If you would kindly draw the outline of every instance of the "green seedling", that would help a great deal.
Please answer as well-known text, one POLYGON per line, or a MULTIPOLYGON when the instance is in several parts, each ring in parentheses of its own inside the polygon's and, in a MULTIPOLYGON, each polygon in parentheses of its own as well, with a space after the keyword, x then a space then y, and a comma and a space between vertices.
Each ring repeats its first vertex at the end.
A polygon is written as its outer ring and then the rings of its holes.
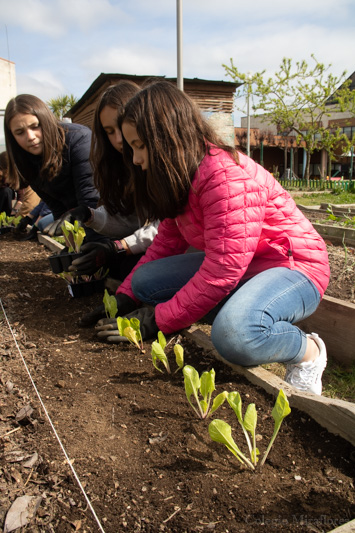
POLYGON ((70 253, 74 252, 79 253, 80 249, 85 237, 86 233, 83 227, 79 225, 79 221, 76 221, 72 224, 65 220, 61 227, 64 237, 66 246, 68 247, 68 252, 70 253))
POLYGON ((140 329, 140 323, 139 319, 135 318, 128 319, 128 318, 117 317, 117 322, 118 330, 120 335, 126 337, 130 343, 134 345, 143 353, 146 351, 143 348, 143 341, 140 329))
POLYGON ((109 269, 104 270, 102 266, 100 269, 95 272, 92 276, 93 279, 98 280, 105 278, 108 274, 109 273, 109 269))
POLYGON ((219 394, 214 398, 212 405, 211 404, 212 394, 215 390, 215 372, 213 368, 208 372, 206 371, 202 373, 201 378, 195 368, 187 364, 183 369, 185 392, 189 403, 199 418, 203 419, 207 418, 223 404, 228 395, 229 394, 225 391, 219 394), (191 400, 191 396, 193 396, 196 403, 196 407, 191 400), (202 395, 202 399, 198 397, 202 395))
POLYGON ((260 466, 264 464, 277 435, 281 426, 283 419, 291 413, 291 409, 288 401, 284 392, 281 388, 280 390, 272 412, 272 416, 274 420, 274 431, 267 449, 261 461, 260 466))
MULTIPOLYGON (((233 392, 228 394, 228 402, 235 413, 244 433, 248 445, 249 451, 250 459, 243 454, 233 439, 231 433, 232 430, 230 425, 224 421, 217 419, 212 421, 209 425, 209 433, 212 440, 224 444, 237 458, 242 463, 254 470, 257 464, 259 451, 256 447, 256 434, 257 416, 255 404, 249 404, 243 420, 242 411, 242 404, 240 396, 238 392, 233 392), (252 443, 250 439, 249 432, 252 438, 252 443)), ((268 446, 260 463, 260 467, 264 464, 281 426, 283 420, 291 411, 287 398, 283 390, 281 389, 276 400, 272 413, 274 420, 274 431, 268 446)))
MULTIPOLYGON (((158 333, 158 340, 153 342, 151 352, 153 365, 158 371, 163 373, 163 370, 158 366, 160 361, 166 369, 167 373, 171 374, 171 370, 169 362, 165 351, 167 344, 166 339, 163 333, 160 330, 158 333)), ((183 368, 184 362, 184 358, 183 347, 179 344, 175 344, 173 349, 174 351, 177 368, 175 372, 183 368)))
POLYGON ((0 215, 0 227, 17 227, 22 217, 20 215, 16 217, 14 216, 10 216, 6 215, 6 212, 1 212, 0 215))
POLYGON ((256 465, 257 461, 257 456, 259 455, 259 451, 256 447, 255 433, 257 422, 257 412, 254 404, 249 404, 246 411, 245 416, 243 421, 242 410, 242 401, 239 392, 230 392, 227 399, 229 404, 232 408, 235 413, 240 424, 243 430, 247 443, 249 449, 249 453, 251 458, 254 465, 256 465), (252 444, 249 437, 249 436, 249 432, 253 440, 252 444))
POLYGON ((114 295, 109 295, 108 291, 109 290, 105 289, 104 294, 103 301, 105 309, 106 317, 109 318, 115 318, 117 314, 118 310, 117 305, 117 301, 114 295))
POLYGON ((76 276, 71 272, 64 272, 59 273, 58 276, 65 280, 67 283, 72 284, 77 283, 79 280, 78 276, 76 276))

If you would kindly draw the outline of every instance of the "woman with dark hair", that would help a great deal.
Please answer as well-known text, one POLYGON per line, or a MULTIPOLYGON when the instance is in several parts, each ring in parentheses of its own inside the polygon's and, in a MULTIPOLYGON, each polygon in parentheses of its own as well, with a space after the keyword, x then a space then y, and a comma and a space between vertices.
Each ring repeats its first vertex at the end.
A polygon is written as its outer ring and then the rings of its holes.
MULTIPOLYGON (((117 290, 118 315, 122 316, 121 300, 126 307, 129 300, 138 307, 143 303, 154 307, 142 307, 127 315, 140 319, 143 338, 153 338, 159 329, 167 335, 189 326, 210 313, 214 315, 211 334, 212 342, 223 359, 243 367, 273 362, 286 363, 286 381, 300 390, 321 394, 323 373, 327 359, 325 344, 316 333, 307 335, 294 325, 315 311, 329 282, 329 266, 326 245, 307 218, 302 214, 289 194, 265 169, 243 154, 224 144, 218 137, 192 100, 175 86, 165 81, 158 81, 147 86, 127 103, 122 125, 124 152, 131 167, 137 211, 147 213, 149 219, 161 218, 158 234, 145 255, 117 290), (200 252, 185 254, 188 246, 196 248, 200 252)), ((103 319, 97 323, 98 336, 112 342, 120 342, 116 319, 103 319)))
MULTIPOLYGON (((91 130, 80 124, 60 123, 44 102, 35 96, 27 94, 21 94, 10 100, 5 110, 4 127, 9 166, 8 178, 10 186, 16 190, 30 186, 48 206, 52 212, 54 217, 53 228, 60 226, 59 221, 61 216, 68 210, 81 204, 90 207, 96 207, 99 197, 94 185, 92 170, 89 159, 91 140, 91 130)), ((87 240, 94 240, 100 237, 92 230, 87 233, 87 240)))
POLYGON ((151 243, 157 232, 158 222, 154 221, 150 224, 144 226, 145 216, 140 221, 134 208, 133 190, 128 169, 123 160, 122 149, 122 135, 119 125, 119 121, 123 114, 125 104, 141 89, 138 85, 128 80, 122 80, 115 85, 109 86, 103 93, 96 108, 94 118, 90 156, 93 172, 95 185, 100 195, 99 206, 95 209, 80 205, 64 214, 61 220, 67 220, 71 222, 78 220, 86 226, 109 238, 104 243, 87 243, 81 247, 82 256, 73 262, 70 270, 75 271, 79 274, 91 274, 101 267, 108 267, 110 271, 110 276, 122 280, 132 269, 151 243))
POLYGON ((15 197, 15 193, 13 189, 9 186, 7 181, 8 167, 8 160, 6 152, 1 152, 0 155, 0 213, 5 212, 7 216, 10 216, 12 211, 12 203, 15 197))

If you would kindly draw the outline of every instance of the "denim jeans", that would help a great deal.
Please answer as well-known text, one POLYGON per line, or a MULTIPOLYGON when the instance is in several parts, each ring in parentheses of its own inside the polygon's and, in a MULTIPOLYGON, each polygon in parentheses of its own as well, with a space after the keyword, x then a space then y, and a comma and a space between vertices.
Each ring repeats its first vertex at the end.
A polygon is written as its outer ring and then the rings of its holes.
MULTIPOLYGON (((320 294, 314 284, 301 272, 282 267, 267 270, 240 284, 207 315, 213 316, 211 339, 217 351, 226 360, 242 366, 251 366, 274 362, 296 364, 303 359, 306 349, 306 334, 293 324, 312 314, 320 303, 320 294)), ((167 301, 197 272, 204 259, 204 253, 200 252, 170 257, 150 262, 137 269, 132 278, 132 290, 136 297, 143 302, 153 305, 167 301)))
POLYGON ((37 224, 39 231, 43 233, 43 230, 50 224, 54 221, 54 218, 52 213, 49 213, 49 214, 40 219, 40 220, 37 224))

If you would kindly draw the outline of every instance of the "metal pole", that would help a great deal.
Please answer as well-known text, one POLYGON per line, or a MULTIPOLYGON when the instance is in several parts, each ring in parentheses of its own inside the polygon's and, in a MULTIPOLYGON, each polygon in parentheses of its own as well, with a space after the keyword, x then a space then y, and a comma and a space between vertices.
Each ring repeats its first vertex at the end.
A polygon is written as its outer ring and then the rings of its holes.
POLYGON ((247 154, 250 158, 250 83, 248 80, 247 99, 247 154))
POLYGON ((183 41, 182 34, 182 0, 177 0, 177 85, 180 90, 184 90, 183 70, 182 47, 182 39, 183 41))

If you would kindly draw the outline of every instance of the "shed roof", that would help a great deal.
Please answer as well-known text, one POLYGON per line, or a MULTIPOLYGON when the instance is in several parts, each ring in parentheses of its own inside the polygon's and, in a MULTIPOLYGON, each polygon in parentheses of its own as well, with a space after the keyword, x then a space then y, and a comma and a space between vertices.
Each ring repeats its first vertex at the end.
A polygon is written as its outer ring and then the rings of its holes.
MULTIPOLYGON (((218 99, 223 100, 223 95, 229 95, 227 103, 219 102, 219 106, 222 106, 226 112, 231 112, 233 105, 233 98, 231 98, 235 90, 240 84, 235 82, 210 80, 195 78, 184 78, 184 89, 191 96, 198 95, 205 100, 207 106, 213 107, 218 99), (211 95, 211 99, 207 98, 207 94, 211 95), (197 89, 201 86, 201 90, 197 89)), ((139 85, 143 84, 146 80, 153 79, 164 79, 171 82, 176 83, 177 78, 168 78, 164 76, 138 75, 133 75, 114 73, 101 73, 94 81, 83 95, 71 109, 67 112, 66 117, 72 118, 84 107, 92 101, 98 93, 110 84, 115 83, 122 79, 130 80, 135 82, 139 85)))

